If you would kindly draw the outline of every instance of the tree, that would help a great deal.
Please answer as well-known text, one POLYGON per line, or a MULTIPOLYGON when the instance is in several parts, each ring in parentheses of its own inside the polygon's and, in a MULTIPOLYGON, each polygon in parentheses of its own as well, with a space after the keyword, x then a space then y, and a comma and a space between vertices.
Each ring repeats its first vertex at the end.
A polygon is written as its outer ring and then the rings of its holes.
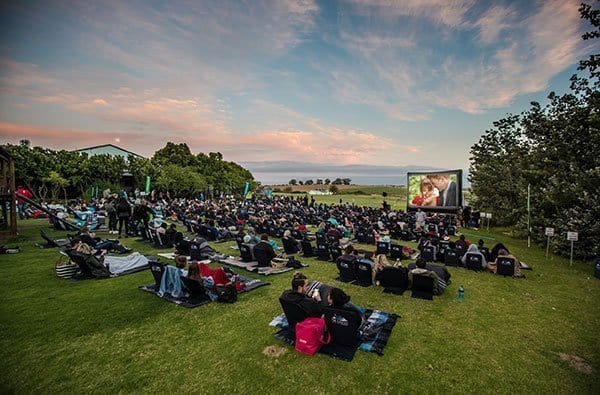
POLYGON ((329 191, 333 194, 337 194, 339 191, 339 187, 338 189, 337 185, 333 184, 331 186, 330 184, 329 191))
POLYGON ((297 184, 297 180, 295 179, 291 179, 288 183, 288 184, 293 186, 297 184))
POLYGON ((324 180, 324 184, 326 185, 329 185, 331 181, 329 178, 327 178, 324 180))
POLYGON ((309 180, 306 180, 304 184, 307 185, 313 185, 313 180, 311 179, 307 179, 309 180))
POLYGON ((299 180, 298 183, 298 185, 304 185, 303 181, 299 180))
POLYGON ((175 164, 171 164, 162 167, 156 182, 157 188, 166 191, 171 191, 177 196, 191 196, 204 191, 207 186, 206 179, 201 175, 192 167, 182 167, 175 164))
POLYGON ((65 203, 67 199, 66 192, 66 188, 69 184, 68 180, 61 176, 58 172, 54 171, 50 171, 49 175, 43 180, 51 185, 51 196, 52 200, 58 200, 59 196, 59 191, 64 191, 65 203))
POLYGON ((127 170, 132 174, 134 181, 134 186, 142 190, 146 189, 145 188, 146 178, 148 175, 151 179, 151 185, 155 183, 158 176, 160 172, 159 168, 150 160, 146 158, 142 158, 131 155, 128 158, 127 170))
POLYGON ((323 184, 323 180, 321 179, 317 179, 316 181, 316 185, 321 185, 323 184))
POLYGON ((349 178, 343 178, 342 181, 343 184, 346 185, 350 185, 351 183, 351 179, 349 178))
MULTIPOLYGON (((600 158, 598 154, 600 150, 600 56, 595 54, 580 62, 579 70, 588 72, 587 76, 571 76, 571 92, 561 95, 550 92, 548 96, 549 101, 544 107, 535 102, 531 103, 530 108, 517 116, 513 115, 494 123, 494 129, 487 131, 471 149, 470 181, 479 209, 493 211, 496 222, 525 229, 527 218, 525 204, 527 185, 531 186, 531 200, 532 238, 541 243, 545 242, 544 227, 554 227, 558 235, 552 240, 554 252, 568 254, 569 246, 564 234, 568 231, 579 231, 579 242, 574 245, 575 255, 580 258, 589 258, 600 254, 600 206, 597 201, 600 191, 600 158)), ((580 7, 581 16, 589 21, 595 30, 582 35, 584 40, 600 38, 600 12, 585 4, 580 7)))
POLYGON ((184 167, 191 166, 196 164, 196 157, 191 152, 188 146, 184 143, 176 144, 168 141, 165 146, 154 153, 152 160, 156 165, 161 166, 171 164, 175 164, 184 167))

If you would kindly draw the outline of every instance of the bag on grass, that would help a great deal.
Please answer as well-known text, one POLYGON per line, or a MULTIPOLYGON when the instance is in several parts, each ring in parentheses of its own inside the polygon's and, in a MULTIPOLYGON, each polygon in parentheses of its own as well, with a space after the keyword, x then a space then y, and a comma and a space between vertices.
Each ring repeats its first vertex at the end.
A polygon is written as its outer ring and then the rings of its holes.
POLYGON ((295 349, 299 352, 309 355, 313 355, 320 350, 320 348, 330 342, 331 338, 326 326, 324 318, 310 317, 296 324, 295 332, 296 334, 295 345, 295 349))
POLYGON ((69 278, 76 274, 78 267, 77 265, 72 263, 67 259, 62 259, 65 257, 61 256, 57 259, 55 264, 55 268, 57 276, 59 277, 68 279, 69 278))
POLYGON ((225 285, 217 285, 216 287, 217 301, 223 303, 234 303, 237 299, 237 292, 236 288, 234 284, 229 284, 225 285))
POLYGON ((279 269, 285 268, 289 261, 289 259, 286 254, 279 254, 279 255, 273 258, 270 263, 272 268, 279 269))

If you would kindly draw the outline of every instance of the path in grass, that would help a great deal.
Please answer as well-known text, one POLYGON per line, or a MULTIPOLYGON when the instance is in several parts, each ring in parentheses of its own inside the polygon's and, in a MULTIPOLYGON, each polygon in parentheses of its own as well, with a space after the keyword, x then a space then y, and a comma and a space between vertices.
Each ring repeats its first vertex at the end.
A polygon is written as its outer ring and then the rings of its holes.
MULTIPOLYGON (((377 288, 364 288, 337 282, 335 264, 302 258, 311 266, 304 270, 308 276, 343 288, 356 304, 401 314, 383 356, 358 352, 351 364, 324 356, 304 357, 285 345, 286 353, 274 359, 261 353, 269 345, 283 346, 272 336, 274 330, 266 325, 281 310, 276 298, 290 285, 290 273, 266 278, 273 284, 241 296, 234 305, 212 303, 192 310, 174 306, 136 288, 153 281, 149 271, 107 280, 72 282, 55 277, 53 266, 58 254, 56 250, 41 250, 34 246, 40 230, 48 228, 44 221, 28 220, 19 223, 23 253, 0 256, 0 349, 2 393, 179 392, 222 393, 226 391, 284 393, 389 393, 408 392, 599 393, 600 345, 597 334, 600 327, 600 280, 593 278, 591 262, 569 265, 567 258, 544 259, 544 250, 527 247, 522 241, 509 238, 500 231, 468 233, 501 239, 515 255, 535 267, 524 279, 517 280, 451 268, 453 282, 446 294, 431 301, 384 294, 377 288), (466 287, 466 301, 455 300, 459 284, 466 287)), ((144 253, 158 252, 145 245, 128 239, 124 242, 144 253)), ((234 254, 231 243, 214 245, 218 251, 234 254)), ((55 239, 65 234, 49 231, 55 239)))

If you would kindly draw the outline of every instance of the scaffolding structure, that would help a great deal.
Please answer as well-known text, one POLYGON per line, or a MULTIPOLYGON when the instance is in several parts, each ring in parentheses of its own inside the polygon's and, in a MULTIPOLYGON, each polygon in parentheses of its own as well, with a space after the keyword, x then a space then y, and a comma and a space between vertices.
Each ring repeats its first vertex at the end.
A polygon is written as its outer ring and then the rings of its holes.
POLYGON ((0 239, 13 237, 17 235, 16 193, 15 180, 15 169, 14 158, 4 149, 0 147, 0 239))

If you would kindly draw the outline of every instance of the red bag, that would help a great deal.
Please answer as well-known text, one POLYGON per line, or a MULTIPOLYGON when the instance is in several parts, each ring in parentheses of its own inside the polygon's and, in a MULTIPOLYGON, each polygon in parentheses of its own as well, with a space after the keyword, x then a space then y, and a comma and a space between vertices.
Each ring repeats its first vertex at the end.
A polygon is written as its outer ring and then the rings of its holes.
POLYGON ((296 324, 295 333, 296 333, 295 348, 297 351, 308 355, 313 355, 320 349, 322 345, 328 344, 331 340, 330 335, 327 331, 325 320, 322 318, 310 317, 296 324))

